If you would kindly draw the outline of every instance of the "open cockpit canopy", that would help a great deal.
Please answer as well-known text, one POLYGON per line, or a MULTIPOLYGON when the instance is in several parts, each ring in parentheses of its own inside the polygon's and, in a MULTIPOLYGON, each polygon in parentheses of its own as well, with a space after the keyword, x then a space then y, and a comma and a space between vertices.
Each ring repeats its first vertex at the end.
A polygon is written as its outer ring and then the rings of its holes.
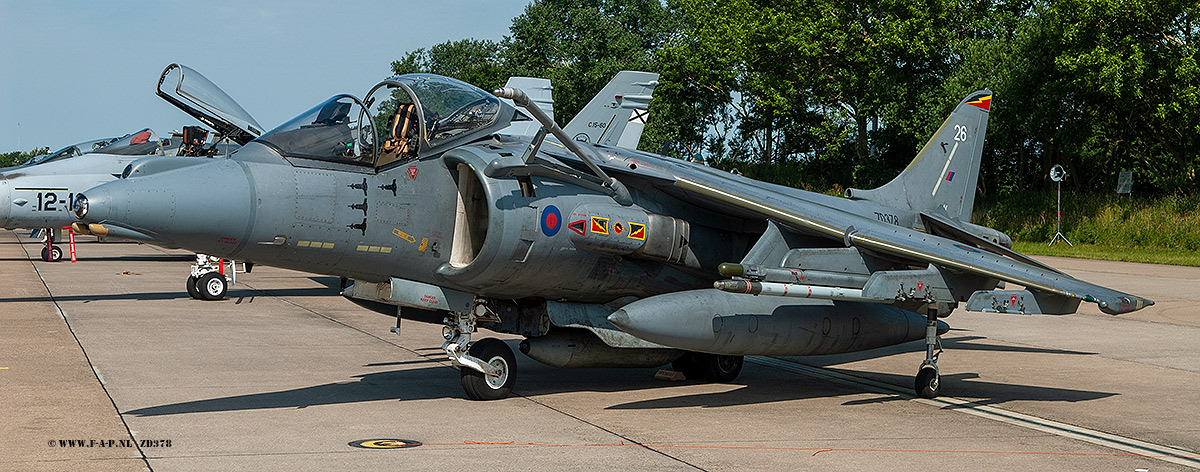
POLYGON ((160 76, 156 93, 165 100, 207 125, 221 135, 243 145, 262 134, 262 127, 241 106, 218 87, 198 72, 186 66, 174 63, 168 66, 160 76))
POLYGON ((363 165, 370 165, 373 159, 372 152, 374 137, 371 121, 357 98, 349 95, 339 95, 329 99, 263 135, 256 141, 273 146, 282 156, 363 165))
POLYGON ((257 141, 270 145, 284 156, 380 167, 436 154, 494 133, 506 127, 512 119, 515 110, 490 93, 459 80, 431 74, 408 74, 387 79, 370 90, 365 103, 350 95, 335 96, 260 137, 257 141))

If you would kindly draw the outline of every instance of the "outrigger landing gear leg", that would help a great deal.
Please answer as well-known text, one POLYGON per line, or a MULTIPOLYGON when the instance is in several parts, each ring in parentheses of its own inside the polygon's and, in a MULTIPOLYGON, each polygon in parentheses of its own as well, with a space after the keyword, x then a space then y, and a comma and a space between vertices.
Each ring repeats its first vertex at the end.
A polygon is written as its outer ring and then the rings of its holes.
POLYGON ((442 347, 455 367, 459 369, 464 390, 472 400, 493 400, 505 398, 510 394, 515 382, 516 370, 515 356, 506 343, 494 338, 485 338, 470 344, 471 335, 476 329, 476 315, 472 313, 453 313, 445 318, 446 326, 443 331, 443 335, 446 340, 442 347))
POLYGON ((940 338, 937 333, 937 308, 930 308, 927 313, 926 334, 925 338, 926 344, 926 358, 920 367, 915 382, 915 390, 917 395, 922 398, 933 398, 938 396, 940 391, 940 372, 936 362, 942 350, 940 338))

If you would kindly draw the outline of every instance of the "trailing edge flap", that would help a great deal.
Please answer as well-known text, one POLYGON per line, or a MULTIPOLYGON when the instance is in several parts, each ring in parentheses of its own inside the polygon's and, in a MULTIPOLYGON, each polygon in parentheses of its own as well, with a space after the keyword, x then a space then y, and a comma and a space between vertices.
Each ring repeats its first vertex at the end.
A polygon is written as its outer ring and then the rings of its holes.
POLYGON ((932 213, 928 211, 922 211, 920 215, 927 230, 937 235, 969 244, 984 250, 1001 255, 1035 266, 1058 273, 1062 272, 1017 252, 972 233, 963 228, 953 220, 945 216, 932 213))
POLYGON ((947 238, 893 225, 887 225, 863 216, 818 204, 798 206, 796 197, 760 188, 754 188, 732 179, 715 179, 697 175, 697 179, 678 178, 674 185, 681 190, 774 220, 796 230, 844 242, 848 246, 883 253, 906 259, 931 263, 945 268, 1018 284, 1028 289, 1096 303, 1103 312, 1110 314, 1124 314, 1152 305, 1153 301, 1076 279, 1066 274, 980 250, 947 238))

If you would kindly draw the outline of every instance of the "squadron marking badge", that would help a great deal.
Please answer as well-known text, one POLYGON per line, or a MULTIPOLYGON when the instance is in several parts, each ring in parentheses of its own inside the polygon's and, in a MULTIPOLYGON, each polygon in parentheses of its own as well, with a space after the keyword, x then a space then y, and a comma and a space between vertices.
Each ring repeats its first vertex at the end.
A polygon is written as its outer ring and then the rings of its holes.
POLYGON ((645 238, 645 226, 646 225, 632 222, 628 222, 629 231, 627 237, 631 239, 644 240, 645 238))
POLYGON ((591 222, 590 231, 595 234, 601 234, 605 235, 609 234, 608 229, 608 225, 609 219, 600 217, 593 216, 589 218, 591 222))
POLYGON ((585 227, 586 221, 581 219, 571 222, 568 226, 569 229, 582 236, 586 234, 585 227))

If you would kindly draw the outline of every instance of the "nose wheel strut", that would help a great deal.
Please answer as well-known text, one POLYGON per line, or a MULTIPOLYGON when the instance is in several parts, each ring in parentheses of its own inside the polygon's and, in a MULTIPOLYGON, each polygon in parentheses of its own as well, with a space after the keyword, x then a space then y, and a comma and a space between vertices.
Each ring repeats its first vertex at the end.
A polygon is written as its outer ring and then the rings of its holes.
POLYGON ((208 300, 219 300, 224 299, 227 293, 228 283, 225 274, 221 273, 220 269, 209 256, 202 254, 197 254, 197 264, 192 266, 191 273, 186 283, 187 292, 193 299, 208 300))

